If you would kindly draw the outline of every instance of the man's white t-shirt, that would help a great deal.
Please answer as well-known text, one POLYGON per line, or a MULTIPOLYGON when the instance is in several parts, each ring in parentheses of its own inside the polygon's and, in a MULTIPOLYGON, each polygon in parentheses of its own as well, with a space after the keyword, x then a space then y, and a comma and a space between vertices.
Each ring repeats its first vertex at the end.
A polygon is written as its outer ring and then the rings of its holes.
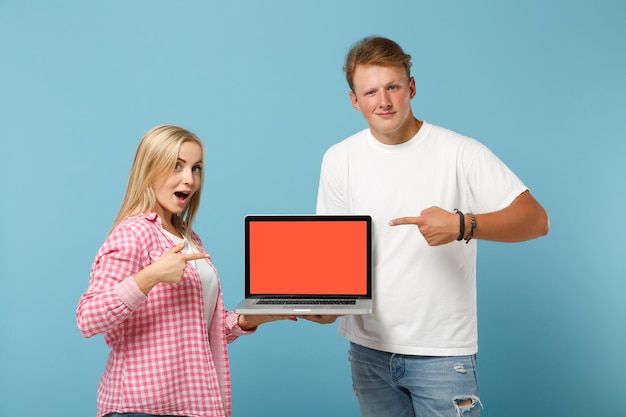
POLYGON ((369 214, 373 219, 374 306, 372 315, 353 315, 342 317, 338 332, 351 341, 370 348, 395 353, 430 356, 453 356, 477 353, 476 265, 476 241, 456 241, 442 246, 430 247, 415 225, 388 226, 388 222, 393 218, 419 215, 422 210, 436 205, 451 212, 456 208, 465 213, 485 213, 503 209, 527 189, 517 176, 488 149, 477 141, 440 127, 424 122, 418 133, 409 141, 399 145, 385 145, 376 140, 368 128, 331 147, 323 157, 317 204, 317 214, 369 214))

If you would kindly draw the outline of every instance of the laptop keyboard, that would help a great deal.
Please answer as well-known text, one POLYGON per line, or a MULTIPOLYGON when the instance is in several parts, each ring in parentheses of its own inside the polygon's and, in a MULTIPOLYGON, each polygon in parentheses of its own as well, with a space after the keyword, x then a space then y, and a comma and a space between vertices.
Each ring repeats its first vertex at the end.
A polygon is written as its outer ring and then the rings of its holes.
POLYGON ((299 298, 264 298, 257 301, 257 304, 272 305, 352 305, 356 304, 356 299, 352 298, 346 299, 321 299, 299 298))

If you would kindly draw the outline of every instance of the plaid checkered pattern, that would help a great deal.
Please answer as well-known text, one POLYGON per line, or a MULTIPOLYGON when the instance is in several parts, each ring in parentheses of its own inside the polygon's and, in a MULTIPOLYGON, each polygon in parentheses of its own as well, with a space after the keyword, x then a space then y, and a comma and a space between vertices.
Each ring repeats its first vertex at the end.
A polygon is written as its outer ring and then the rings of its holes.
MULTIPOLYGON (((225 310, 220 292, 213 321, 208 329, 205 322, 201 281, 194 267, 188 265, 181 282, 177 284, 157 284, 146 297, 136 284, 133 276, 175 245, 163 232, 160 219, 156 213, 146 213, 127 219, 113 230, 97 253, 87 291, 81 296, 77 309, 77 324, 85 338, 102 333, 111 351, 99 386, 97 398, 99 416, 112 412, 133 412, 204 417, 231 416, 231 390, 230 373, 226 345, 245 333, 237 324, 238 315, 225 310)), ((194 239, 202 249, 200 238, 194 233, 194 239)))

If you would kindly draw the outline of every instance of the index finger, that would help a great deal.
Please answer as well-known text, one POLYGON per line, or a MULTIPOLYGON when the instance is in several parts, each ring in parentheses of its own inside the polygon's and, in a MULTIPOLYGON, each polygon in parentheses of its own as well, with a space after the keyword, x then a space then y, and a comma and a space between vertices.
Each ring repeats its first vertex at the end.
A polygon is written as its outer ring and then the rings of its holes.
POLYGON ((184 249, 185 245, 185 242, 183 241, 181 241, 173 247, 166 252, 174 253, 178 253, 180 252, 184 249))
POLYGON ((181 255, 185 261, 197 260, 200 259, 204 258, 208 258, 208 254, 203 252, 199 253, 195 253, 181 254, 181 255))
POLYGON ((420 220, 420 216, 414 216, 412 217, 402 217, 393 219, 389 221, 389 226, 404 225, 410 224, 413 225, 419 225, 420 220))

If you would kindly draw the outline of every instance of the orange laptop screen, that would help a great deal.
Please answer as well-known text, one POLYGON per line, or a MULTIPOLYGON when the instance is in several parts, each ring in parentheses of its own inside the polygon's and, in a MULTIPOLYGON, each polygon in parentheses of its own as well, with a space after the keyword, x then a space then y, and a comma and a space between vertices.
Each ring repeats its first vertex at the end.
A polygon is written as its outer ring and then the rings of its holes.
POLYGON ((367 216, 247 216, 246 221, 246 295, 341 295, 368 296, 371 290, 371 235, 371 219, 367 216))

